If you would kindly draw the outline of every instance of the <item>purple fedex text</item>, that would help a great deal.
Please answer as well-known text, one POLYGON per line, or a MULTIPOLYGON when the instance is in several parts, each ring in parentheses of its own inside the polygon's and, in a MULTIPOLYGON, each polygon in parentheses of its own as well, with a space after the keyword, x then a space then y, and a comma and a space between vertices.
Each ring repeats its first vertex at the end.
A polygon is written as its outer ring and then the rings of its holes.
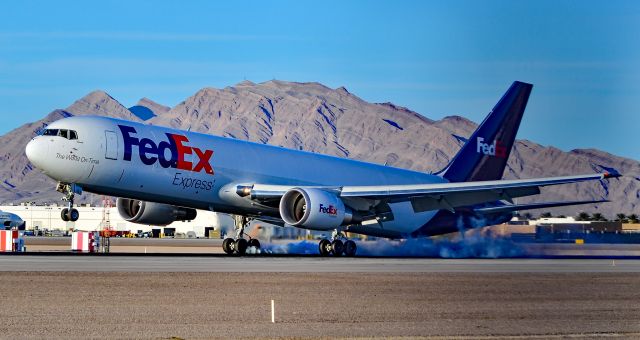
POLYGON ((319 208, 319 212, 322 213, 332 215, 337 215, 337 210, 333 205, 325 206, 322 204, 320 204, 319 208))

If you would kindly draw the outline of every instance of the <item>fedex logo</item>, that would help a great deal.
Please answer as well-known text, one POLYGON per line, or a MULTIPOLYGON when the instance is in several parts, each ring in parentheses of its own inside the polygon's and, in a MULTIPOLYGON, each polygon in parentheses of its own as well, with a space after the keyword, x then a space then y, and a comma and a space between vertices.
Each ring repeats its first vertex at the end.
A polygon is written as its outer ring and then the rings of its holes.
POLYGON ((505 146, 499 140, 494 140, 492 144, 486 143, 484 137, 477 137, 477 152, 485 155, 494 156, 500 158, 506 158, 507 150, 505 146))
POLYGON ((209 174, 213 175, 214 173, 210 160, 213 154, 213 150, 203 150, 188 145, 189 140, 186 136, 168 133, 166 133, 168 140, 157 143, 147 138, 138 139, 135 135, 137 132, 135 128, 123 125, 118 125, 121 131, 124 142, 124 161, 131 161, 133 145, 137 147, 140 160, 146 165, 152 165, 159 161, 160 166, 164 168, 175 168, 188 171, 199 172, 203 171, 209 174), (185 155, 192 155, 190 162, 185 159, 185 155), (167 157, 167 151, 169 151, 169 157, 167 157))
POLYGON ((319 212, 322 213, 332 215, 337 215, 338 211, 337 210, 333 205, 325 206, 322 204, 320 204, 319 208, 319 212))

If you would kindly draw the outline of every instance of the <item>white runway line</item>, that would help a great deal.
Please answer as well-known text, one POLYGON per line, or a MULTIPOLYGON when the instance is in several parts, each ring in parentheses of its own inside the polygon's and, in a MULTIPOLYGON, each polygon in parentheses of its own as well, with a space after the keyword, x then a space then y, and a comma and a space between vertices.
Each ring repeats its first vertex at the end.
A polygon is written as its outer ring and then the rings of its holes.
POLYGON ((275 323, 275 314, 274 301, 272 298, 271 303, 271 322, 274 323, 275 323))

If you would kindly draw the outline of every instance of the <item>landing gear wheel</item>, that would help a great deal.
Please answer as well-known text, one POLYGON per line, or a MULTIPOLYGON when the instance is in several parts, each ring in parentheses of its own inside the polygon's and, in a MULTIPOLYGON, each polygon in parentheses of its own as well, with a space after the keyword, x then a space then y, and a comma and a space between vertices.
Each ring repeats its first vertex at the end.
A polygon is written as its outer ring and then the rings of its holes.
POLYGON ((235 241, 235 251, 240 255, 244 255, 246 252, 248 246, 248 242, 246 239, 242 239, 242 238, 235 241))
POLYGON ((68 220, 74 222, 78 220, 79 218, 79 213, 77 209, 73 208, 72 208, 68 210, 68 220))
POLYGON ((222 244, 223 251, 227 254, 231 254, 234 252, 235 248, 235 241, 231 238, 225 238, 222 244))
POLYGON ((69 215, 68 217, 69 209, 67 208, 63 208, 61 212, 61 219, 66 222, 67 221, 69 221, 69 215))
POLYGON ((331 243, 330 241, 326 239, 322 239, 319 243, 319 252, 321 256, 328 256, 331 252, 332 246, 331 248, 331 243))
POLYGON ((351 257, 355 256, 357 248, 357 247, 355 242, 351 240, 347 240, 344 245, 344 252, 347 257, 351 257))
POLYGON ((339 240, 335 240, 331 243, 332 253, 335 256, 341 256, 343 252, 344 248, 343 242, 339 240))
POLYGON ((67 221, 77 221, 79 217, 79 212, 74 207, 74 198, 76 193, 80 194, 82 191, 81 187, 77 186, 74 184, 59 182, 56 187, 56 191, 64 194, 62 200, 68 202, 68 207, 61 210, 61 219, 66 222, 67 221))
POLYGON ((260 244, 259 240, 255 239, 250 239, 248 242, 248 247, 255 247, 257 251, 258 250, 260 249, 260 244))

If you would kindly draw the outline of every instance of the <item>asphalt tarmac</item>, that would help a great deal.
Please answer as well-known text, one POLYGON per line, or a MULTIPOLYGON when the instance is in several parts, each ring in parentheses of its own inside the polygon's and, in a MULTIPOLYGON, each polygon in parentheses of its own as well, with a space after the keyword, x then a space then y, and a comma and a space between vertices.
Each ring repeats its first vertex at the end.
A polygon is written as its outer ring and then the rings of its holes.
MULTIPOLYGON (((409 261, 409 267, 436 268, 440 265, 450 270, 464 265, 466 272, 396 272, 407 268, 397 260, 388 261, 321 259, 271 259, 264 261, 243 258, 211 259, 188 258, 183 262, 172 262, 170 269, 188 262, 213 260, 214 264, 204 272, 139 272, 139 265, 145 263, 157 269, 159 258, 110 257, 107 266, 121 271, 103 271, 103 258, 85 257, 56 257, 54 262, 34 263, 45 258, 30 257, 0 257, 0 268, 19 263, 33 267, 0 272, 0 283, 4 291, 0 313, 0 338, 67 339, 107 338, 167 339, 217 338, 222 339, 251 338, 451 338, 466 339, 489 338, 518 339, 581 338, 640 338, 640 274, 624 272, 600 272, 607 264, 601 261, 563 262, 557 267, 552 260, 539 262, 519 261, 409 261), (62 262, 71 270, 82 261, 95 266, 93 271, 25 271, 51 266, 57 270, 62 262), (342 267, 348 263, 368 272, 315 272, 317 268, 342 267), (515 269, 517 265, 541 269, 546 266, 571 272, 527 272, 515 269), (295 262, 309 266, 302 272, 276 272, 295 262), (221 261, 253 272, 224 272, 221 261), (271 300, 274 300, 275 323, 271 323, 271 300), (509 272, 495 272, 500 264, 509 268, 509 272), (258 263, 272 272, 257 272, 258 263), (390 266, 379 273, 373 266, 390 266), (572 263, 583 271, 572 271, 572 263)), ((639 263, 624 261, 614 267, 637 268, 639 263)))
MULTIPOLYGON (((461 339, 492 338, 640 338, 640 265, 635 246, 592 245, 588 248, 571 245, 554 246, 565 254, 575 251, 617 251, 614 258, 589 257, 579 254, 573 258, 454 259, 375 257, 344 258, 261 254, 241 257, 216 254, 200 254, 192 250, 218 248, 208 240, 117 240, 128 250, 138 247, 161 249, 172 253, 140 254, 70 254, 66 251, 0 255, 0 282, 5 292, 0 317, 0 338, 184 338, 325 338, 329 337, 366 338, 456 338, 461 339), (270 302, 275 301, 275 324, 270 321, 270 302), (193 253, 178 254, 186 250, 193 253)), ((42 247, 49 247, 52 240, 40 240, 42 247)), ((67 238, 59 241, 66 250, 67 238)), ((37 238, 29 247, 39 246, 37 238)))

